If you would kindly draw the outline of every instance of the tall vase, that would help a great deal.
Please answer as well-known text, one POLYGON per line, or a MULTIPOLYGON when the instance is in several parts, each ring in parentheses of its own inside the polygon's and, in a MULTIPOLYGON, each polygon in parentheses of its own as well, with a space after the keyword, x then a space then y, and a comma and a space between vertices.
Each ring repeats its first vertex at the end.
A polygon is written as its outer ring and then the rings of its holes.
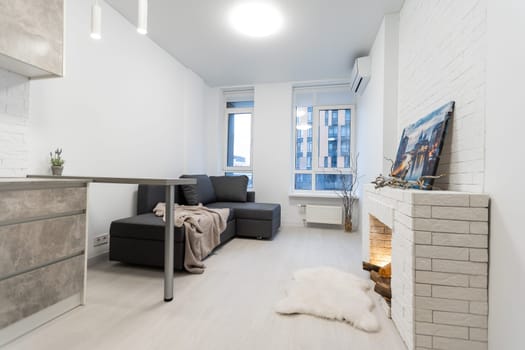
POLYGON ((351 216, 345 216, 344 224, 344 228, 345 232, 352 232, 352 220, 351 216))

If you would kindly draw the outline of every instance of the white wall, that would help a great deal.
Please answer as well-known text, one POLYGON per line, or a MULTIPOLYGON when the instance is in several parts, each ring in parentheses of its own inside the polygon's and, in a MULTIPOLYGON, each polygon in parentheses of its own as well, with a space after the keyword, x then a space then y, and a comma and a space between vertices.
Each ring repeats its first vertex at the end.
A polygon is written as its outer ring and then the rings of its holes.
POLYGON ((274 84, 256 85, 255 90, 255 102, 253 132, 253 159, 254 187, 256 191, 256 199, 260 202, 281 203, 282 224, 301 223, 296 216, 297 208, 291 207, 289 199, 292 155, 291 137, 292 133, 291 125, 292 105, 292 84, 287 82, 282 84, 274 84))
POLYGON ((208 96, 208 91, 212 89, 204 84, 200 77, 190 70, 186 70, 184 77, 184 97, 183 101, 184 117, 184 131, 181 133, 184 138, 184 172, 195 174, 204 172, 207 164, 205 143, 203 140, 203 129, 206 123, 206 100, 208 96))
POLYGON ((223 157, 224 152, 225 132, 224 101, 222 91, 220 88, 211 88, 207 90, 205 108, 205 124, 204 128, 206 137, 205 136, 206 162, 206 174, 213 175, 223 175, 224 160, 223 157))
POLYGON ((383 174, 389 174, 391 169, 391 163, 385 160, 384 158, 394 159, 397 152, 397 148, 399 144, 399 140, 395 132, 398 124, 398 95, 399 73, 399 14, 390 14, 385 16, 384 21, 385 40, 384 47, 384 87, 383 104, 384 108, 383 115, 383 157, 382 162, 383 166, 382 170, 383 174))
POLYGON ((362 178, 362 183, 370 183, 379 173, 388 174, 390 170, 390 164, 384 158, 393 158, 397 149, 398 141, 396 137, 397 123, 397 96, 398 72, 397 68, 398 56, 398 31, 399 19, 398 15, 387 15, 382 22, 369 55, 372 63, 371 70, 371 78, 363 94, 357 98, 357 151, 361 157, 359 167, 362 178))
POLYGON ((488 35, 487 89, 486 166, 485 189, 491 197, 490 277, 489 290, 489 349, 523 350, 523 326, 525 322, 525 301, 522 295, 525 288, 525 235, 523 231, 523 208, 522 201, 525 196, 523 177, 525 170, 522 140, 523 140, 525 101, 523 94, 523 81, 525 81, 525 42, 522 37, 525 32, 525 5, 522 1, 506 0, 490 0, 488 4, 488 35))
POLYGON ((445 146, 438 173, 445 173, 449 176, 441 181, 442 187, 456 190, 480 192, 483 188, 485 116, 486 26, 486 0, 456 0, 434 1, 406 0, 400 14, 399 49, 399 109, 398 138, 403 128, 451 100, 456 100, 456 108, 445 146))
MULTIPOLYGON (((357 98, 357 151, 360 157, 358 166, 361 177, 359 192, 362 199, 362 185, 369 183, 381 173, 386 175, 390 173, 390 163, 385 158, 393 159, 398 146, 397 133, 397 100, 398 70, 398 40, 399 18, 398 14, 392 14, 385 17, 379 29, 370 53, 371 61, 371 78, 362 95, 357 98)), ((361 202, 359 220, 361 230, 368 229, 368 217, 364 213, 363 206, 365 202, 361 202)), ((363 256, 368 256, 369 243, 363 240, 362 245, 363 256)))
POLYGON ((28 165, 27 135, 28 131, 27 125, 29 116, 29 82, 28 78, 0 69, 0 176, 5 177, 20 176, 25 175, 28 165))
MULTIPOLYGON (((119 14, 102 1, 103 17, 102 40, 94 41, 89 37, 90 1, 68 1, 66 5, 66 74, 64 78, 31 81, 29 139, 30 173, 49 173, 49 152, 58 146, 63 148, 66 162, 64 174, 133 177, 177 177, 185 171, 204 172, 204 148, 199 132, 203 126, 203 106, 207 88, 200 78, 179 63, 148 38, 137 34, 136 29, 119 14)), ((134 213, 134 194, 136 186, 95 184, 91 186, 89 205, 89 247, 94 236, 108 232, 110 220, 129 216, 134 213)), ((89 257, 99 253, 101 249, 89 249, 89 257)))

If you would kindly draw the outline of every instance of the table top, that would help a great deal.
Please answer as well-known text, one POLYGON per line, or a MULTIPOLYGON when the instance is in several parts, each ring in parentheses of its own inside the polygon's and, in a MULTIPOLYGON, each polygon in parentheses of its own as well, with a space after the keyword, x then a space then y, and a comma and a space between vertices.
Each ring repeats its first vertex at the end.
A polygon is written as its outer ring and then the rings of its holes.
POLYGON ((64 175, 60 176, 46 175, 27 175, 27 178, 37 179, 72 180, 82 180, 97 183, 131 184, 148 185, 162 185, 166 186, 171 185, 186 185, 197 184, 196 179, 188 178, 177 179, 159 178, 135 178, 113 177, 82 176, 70 176, 64 175))

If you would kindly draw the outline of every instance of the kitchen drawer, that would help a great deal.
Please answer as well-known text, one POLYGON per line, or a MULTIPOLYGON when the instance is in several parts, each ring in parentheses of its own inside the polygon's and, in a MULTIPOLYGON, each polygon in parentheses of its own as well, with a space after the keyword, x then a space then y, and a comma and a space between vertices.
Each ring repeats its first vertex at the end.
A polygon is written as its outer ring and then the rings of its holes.
POLYGON ((38 269, 6 279, 0 281, 0 329, 55 304, 60 301, 79 293, 81 293, 84 280, 84 260, 85 256, 83 254, 38 269))
POLYGON ((0 279, 36 267, 56 261, 62 258, 74 255, 83 252, 85 248, 85 214, 42 220, 4 226, 0 226, 0 279))
POLYGON ((24 219, 29 219, 50 216, 55 216, 64 213, 69 213, 78 211, 82 211, 86 209, 86 187, 73 187, 71 188, 61 188, 28 190, 0 191, 0 225, 14 221, 24 221, 24 219))

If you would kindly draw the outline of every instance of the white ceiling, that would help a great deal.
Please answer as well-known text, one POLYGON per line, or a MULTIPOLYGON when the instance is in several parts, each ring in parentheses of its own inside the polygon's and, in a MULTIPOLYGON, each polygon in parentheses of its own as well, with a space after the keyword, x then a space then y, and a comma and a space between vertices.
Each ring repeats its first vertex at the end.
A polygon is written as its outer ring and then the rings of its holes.
MULTIPOLYGON (((276 35, 264 38, 251 38, 241 36, 230 27, 228 21, 228 11, 241 0, 149 0, 149 37, 185 65, 201 76, 211 86, 249 85, 258 83, 334 79, 343 79, 349 76, 354 58, 368 54, 384 14, 399 11, 404 0, 278 0, 272 1, 283 13, 285 20, 284 29, 276 35)), ((108 0, 106 1, 132 22, 136 24, 138 0, 108 0)))

